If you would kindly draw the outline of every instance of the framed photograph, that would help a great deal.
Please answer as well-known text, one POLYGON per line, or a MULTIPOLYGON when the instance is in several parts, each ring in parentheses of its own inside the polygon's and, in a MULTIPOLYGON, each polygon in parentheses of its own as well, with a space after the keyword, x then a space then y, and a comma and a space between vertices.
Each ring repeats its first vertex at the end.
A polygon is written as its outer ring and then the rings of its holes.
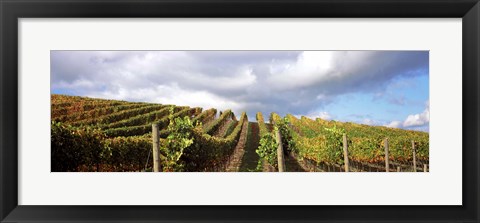
POLYGON ((186 222, 366 222, 479 222, 479 157, 478 151, 479 27, 479 1, 321 1, 182 1, 100 1, 78 0, 50 1, 1 1, 1 110, 0 115, 1 183, 0 222, 186 222))

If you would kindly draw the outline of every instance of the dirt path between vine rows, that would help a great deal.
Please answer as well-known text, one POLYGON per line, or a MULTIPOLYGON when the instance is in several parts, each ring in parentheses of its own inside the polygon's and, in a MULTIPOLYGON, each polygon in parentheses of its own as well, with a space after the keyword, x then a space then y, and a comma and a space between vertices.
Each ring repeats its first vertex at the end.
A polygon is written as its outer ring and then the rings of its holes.
POLYGON ((304 165, 303 161, 298 160, 294 157, 289 154, 285 154, 284 159, 285 157, 285 162, 286 172, 307 172, 305 168, 304 170, 305 163, 304 165))
POLYGON ((226 135, 225 134, 230 126, 233 121, 234 123, 234 120, 230 119, 229 119, 225 121, 222 125, 217 131, 214 135, 214 136, 222 138, 226 135))
POLYGON ((245 146, 245 153, 243 156, 241 164, 239 170, 241 172, 249 172, 254 171, 256 170, 259 159, 259 155, 255 152, 258 147, 259 143, 259 128, 258 123, 254 122, 250 122, 248 135, 247 140, 247 142, 245 146))
POLYGON ((245 148, 249 126, 249 122, 245 121, 242 127, 242 128, 238 142, 234 150, 232 155, 229 160, 226 168, 226 172, 238 172, 239 169, 241 164, 242 158, 243 157, 245 152, 245 148))

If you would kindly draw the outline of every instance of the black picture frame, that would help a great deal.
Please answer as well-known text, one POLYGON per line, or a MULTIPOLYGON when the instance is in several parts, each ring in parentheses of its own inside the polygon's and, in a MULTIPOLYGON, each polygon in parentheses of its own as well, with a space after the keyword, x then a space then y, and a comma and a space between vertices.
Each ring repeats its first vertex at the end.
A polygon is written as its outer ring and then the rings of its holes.
POLYGON ((479 93, 480 15, 480 6, 477 0, 294 0, 121 0, 117 1, 101 0, 0 0, 0 30, 1 42, 0 65, 1 69, 0 82, 0 98, 1 102, 0 123, 0 222, 185 222, 189 221, 202 222, 401 222, 479 222, 479 167, 480 160, 478 148, 479 108, 478 97, 479 93), (459 206, 26 206, 18 205, 18 77, 18 18, 73 18, 75 17, 100 18, 164 17, 205 17, 220 18, 235 17, 264 18, 323 17, 420 18, 462 18, 462 44, 463 70, 462 79, 463 177, 463 205, 459 206))

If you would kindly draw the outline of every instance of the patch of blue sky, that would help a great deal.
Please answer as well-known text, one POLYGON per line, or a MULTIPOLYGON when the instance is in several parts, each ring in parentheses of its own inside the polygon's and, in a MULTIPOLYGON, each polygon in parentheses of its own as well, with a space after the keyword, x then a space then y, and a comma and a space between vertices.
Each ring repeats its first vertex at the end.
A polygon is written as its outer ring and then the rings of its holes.
POLYGON ((56 94, 69 95, 76 96, 77 94, 77 92, 76 91, 71 89, 57 88, 52 88, 51 91, 52 94, 56 94))
POLYGON ((337 96, 335 100, 321 109, 332 115, 332 119, 341 121, 364 122, 368 119, 378 125, 384 125, 394 120, 403 121, 408 115, 420 113, 425 110, 426 103, 429 99, 429 79, 428 74, 409 78, 397 78, 391 81, 390 83, 382 93, 365 93, 359 92, 346 94, 337 96))

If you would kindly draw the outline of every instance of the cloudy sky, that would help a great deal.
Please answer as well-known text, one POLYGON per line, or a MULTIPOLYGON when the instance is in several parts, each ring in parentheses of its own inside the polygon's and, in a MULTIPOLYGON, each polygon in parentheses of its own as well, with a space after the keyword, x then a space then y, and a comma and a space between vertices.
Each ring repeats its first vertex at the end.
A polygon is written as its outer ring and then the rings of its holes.
POLYGON ((51 51, 51 93, 133 101, 141 101, 180 105, 199 106, 204 108, 231 109, 237 114, 245 110, 253 121, 257 110, 267 114, 274 111, 282 115, 289 113, 294 115, 367 124, 428 131, 429 117, 429 51, 51 51))

